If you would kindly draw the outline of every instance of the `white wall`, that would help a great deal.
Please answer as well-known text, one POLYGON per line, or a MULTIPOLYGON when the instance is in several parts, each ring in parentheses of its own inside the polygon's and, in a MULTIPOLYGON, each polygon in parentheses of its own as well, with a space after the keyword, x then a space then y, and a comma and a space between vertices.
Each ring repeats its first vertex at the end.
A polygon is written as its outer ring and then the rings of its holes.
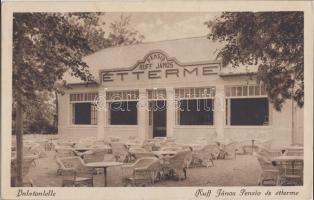
MULTIPOLYGON (((272 148, 278 148, 292 144, 292 138, 294 138, 295 143, 303 143, 303 110, 297 109, 295 121, 295 126, 296 134, 292 135, 292 110, 291 101, 287 101, 280 113, 271 108, 270 115, 270 125, 266 126, 251 126, 253 127, 228 126, 224 125, 223 133, 225 137, 235 140, 245 140, 253 138, 258 139, 272 139, 272 148)), ((206 81, 203 79, 197 79, 194 77, 186 77, 183 81, 179 82, 175 80, 168 79, 151 82, 143 82, 139 83, 135 82, 128 82, 120 83, 117 85, 103 85, 108 91, 117 90, 131 90, 161 88, 198 87, 215 86, 236 85, 255 84, 256 82, 249 77, 243 76, 221 77, 217 75, 212 75, 207 77, 206 81)), ((69 93, 73 92, 97 92, 99 88, 95 86, 91 86, 87 87, 83 86, 73 86, 72 90, 66 90, 66 94, 58 97, 59 101, 59 133, 63 136, 72 137, 97 136, 97 126, 76 126, 70 124, 69 93)), ((192 143, 201 138, 205 138, 212 139, 216 137, 216 129, 215 125, 210 127, 208 126, 180 126, 173 124, 173 136, 180 142, 192 143)), ((106 123, 104 130, 107 137, 109 136, 120 137, 123 139, 127 139, 130 135, 139 136, 139 126, 145 126, 146 131, 148 124, 133 126, 111 126, 106 123)), ((146 136, 148 137, 148 131, 145 132, 146 136)), ((143 122, 147 122, 147 120, 142 120, 143 122)))
POLYGON ((59 94, 58 97, 58 134, 63 137, 66 138, 72 138, 77 139, 75 138, 90 137, 96 137, 97 135, 97 125, 71 125, 70 103, 70 93, 89 92, 97 92, 97 86, 93 85, 87 86, 89 87, 84 86, 80 86, 74 85, 71 89, 65 90, 64 89, 65 93, 64 95, 59 94))

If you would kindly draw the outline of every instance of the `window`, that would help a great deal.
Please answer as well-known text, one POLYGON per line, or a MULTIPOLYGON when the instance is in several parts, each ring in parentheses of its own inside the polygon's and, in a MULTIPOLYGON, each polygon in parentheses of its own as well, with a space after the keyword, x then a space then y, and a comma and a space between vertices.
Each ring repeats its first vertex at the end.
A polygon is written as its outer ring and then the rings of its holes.
POLYGON ((118 101, 110 103, 110 124, 113 125, 136 125, 137 123, 137 101, 118 101))
POLYGON ((92 103, 74 103, 72 104, 73 116, 73 124, 77 124, 77 125, 81 124, 92 125, 96 125, 97 123, 97 112, 96 105, 92 103))
POLYGON ((213 110, 212 108, 213 104, 213 100, 211 99, 193 99, 191 100, 180 100, 179 120, 179 124, 182 125, 213 125, 213 110))
POLYGON ((269 102, 265 90, 262 86, 258 85, 251 85, 247 86, 229 86, 225 88, 226 96, 226 125, 243 126, 261 126, 269 124, 269 102))
POLYGON ((175 89, 175 96, 177 104, 176 109, 177 109, 176 116, 176 121, 178 125, 213 125, 213 108, 214 100, 213 100, 215 93, 215 87, 209 87, 207 88, 187 88, 175 89))
POLYGON ((70 94, 70 103, 72 111, 72 124, 79 125, 96 125, 97 123, 97 106, 95 102, 94 101, 96 98, 98 94, 96 93, 79 93, 75 94, 70 94))
POLYGON ((131 91, 113 91, 107 92, 106 98, 108 103, 108 105, 110 112, 108 112, 109 118, 109 124, 112 125, 137 125, 137 105, 139 97, 139 93, 136 89, 131 91))
POLYGON ((266 98, 244 98, 242 99, 230 99, 230 125, 264 125, 268 124, 268 99, 266 98))

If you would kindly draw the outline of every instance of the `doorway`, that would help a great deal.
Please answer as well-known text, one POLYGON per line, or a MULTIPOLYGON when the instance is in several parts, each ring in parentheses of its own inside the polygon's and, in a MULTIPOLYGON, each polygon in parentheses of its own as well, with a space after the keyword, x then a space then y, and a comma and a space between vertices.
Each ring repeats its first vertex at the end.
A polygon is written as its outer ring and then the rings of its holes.
POLYGON ((166 133, 167 119, 166 121, 167 113, 167 109, 166 100, 159 100, 155 101, 150 101, 149 104, 149 115, 150 119, 149 122, 151 134, 153 138, 156 137, 166 137, 166 133))

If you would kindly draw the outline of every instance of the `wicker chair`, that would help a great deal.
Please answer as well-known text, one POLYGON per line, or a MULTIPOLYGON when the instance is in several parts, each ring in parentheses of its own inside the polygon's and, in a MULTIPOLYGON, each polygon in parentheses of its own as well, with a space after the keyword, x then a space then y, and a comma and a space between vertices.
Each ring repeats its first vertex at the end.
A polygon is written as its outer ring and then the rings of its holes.
POLYGON ((227 144, 222 146, 221 150, 220 148, 219 158, 224 159, 228 157, 232 159, 236 159, 236 157, 240 144, 237 142, 231 142, 227 144))
POLYGON ((258 185, 265 185, 265 182, 269 181, 274 182, 270 185, 276 185, 279 173, 278 169, 272 165, 271 158, 268 157, 262 154, 255 152, 252 154, 256 157, 261 168, 261 172, 258 181, 258 185))
POLYGON ((304 166, 303 161, 296 160, 294 161, 284 161, 277 163, 276 164, 279 171, 279 175, 277 181, 277 185, 290 186, 298 186, 303 185, 303 174, 304 166))
POLYGON ((139 140, 135 139, 133 140, 128 140, 126 143, 126 144, 129 149, 132 148, 139 148, 143 147, 143 143, 144 145, 143 141, 138 139, 139 140))
POLYGON ((68 157, 58 158, 56 159, 57 163, 60 167, 61 172, 62 176, 63 174, 62 187, 73 186, 77 187, 84 186, 93 186, 93 172, 94 172, 93 168, 86 167, 84 162, 80 157, 74 156, 76 157, 68 157))
POLYGON ((213 160, 217 158, 219 151, 219 149, 217 145, 215 144, 208 144, 203 147, 192 151, 192 165, 195 166, 199 166, 199 165, 207 167, 212 166, 214 166, 214 164, 213 160))
MULTIPOLYGON (((34 185, 29 173, 30 169, 36 158, 35 156, 24 156, 24 157, 22 160, 22 166, 23 186, 26 187, 33 187, 34 185)), ((15 186, 16 179, 17 173, 17 164, 16 159, 15 159, 11 161, 11 176, 13 180, 12 186, 15 186)))
POLYGON ((254 151, 255 153, 261 145, 263 147, 265 148, 269 148, 267 146, 271 144, 268 140, 263 141, 257 140, 242 140, 244 141, 239 141, 237 147, 239 154, 248 155, 252 155, 254 151))
POLYGON ((254 146, 256 145, 258 147, 262 147, 268 149, 272 148, 271 147, 272 141, 271 139, 268 139, 264 140, 255 140, 254 142, 254 146))
POLYGON ((282 154, 280 150, 278 150, 266 148, 263 146, 258 146, 257 150, 256 152, 261 155, 263 155, 269 158, 270 159, 274 157, 281 156, 282 154))
POLYGON ((113 142, 109 145, 111 145, 112 153, 115 156, 117 161, 122 162, 128 162, 130 159, 130 157, 127 146, 125 144, 117 142, 113 142))
POLYGON ((110 142, 119 142, 122 140, 118 137, 116 137, 110 136, 109 138, 110 142))
POLYGON ((38 144, 34 144, 31 146, 23 146, 23 156, 26 157, 31 158, 35 158, 32 163, 35 167, 36 165, 36 161, 40 156, 40 151, 38 149, 39 145, 38 144))
POLYGON ((209 142, 207 138, 198 138, 196 142, 196 144, 199 144, 201 146, 207 146, 205 145, 209 144, 209 142))
POLYGON ((187 149, 183 148, 182 150, 187 152, 187 154, 185 158, 185 161, 187 168, 191 168, 190 167, 193 160, 192 151, 193 150, 189 148, 187 149))
POLYGON ((67 147, 61 147, 57 146, 56 148, 55 146, 55 153, 56 151, 55 157, 57 158, 68 157, 75 156, 75 152, 73 148, 67 147))
POLYGON ((48 156, 47 155, 45 151, 45 144, 43 143, 37 143, 33 145, 30 148, 30 153, 36 155, 38 155, 39 158, 43 158, 48 156))
POLYGON ((81 154, 81 156, 83 159, 85 163, 97 162, 101 162, 104 161, 104 155, 108 153, 106 149, 95 149, 88 151, 81 154))
POLYGON ((153 152, 150 152, 143 148, 130 148, 129 151, 130 155, 130 159, 136 160, 143 157, 155 157, 155 154, 151 153, 153 152))
POLYGON ((36 155, 36 152, 34 150, 32 144, 31 146, 27 145, 26 145, 24 146, 23 147, 23 153, 25 156, 29 156, 36 155))
POLYGON ((164 160, 162 168, 163 174, 163 176, 173 177, 176 176, 179 180, 186 179, 187 177, 188 160, 188 156, 190 152, 191 151, 185 150, 184 151, 180 151, 175 155, 176 156, 170 157, 166 160, 164 160), (183 179, 182 176, 181 176, 183 173, 183 179))
POLYGON ((149 141, 145 141, 142 146, 142 148, 143 148, 150 152, 152 151, 154 146, 154 142, 149 141))
POLYGON ((108 162, 116 162, 116 159, 113 154, 105 154, 103 160, 103 161, 108 162))
POLYGON ((153 157, 145 157, 138 159, 136 162, 131 165, 126 165, 122 167, 123 171, 123 179, 125 183, 125 186, 131 185, 132 186, 144 186, 154 184, 154 183, 157 179, 158 178, 161 167, 160 162, 157 158, 153 157))
POLYGON ((178 151, 182 150, 182 147, 178 145, 174 144, 170 145, 169 145, 161 147, 159 151, 178 151))
POLYGON ((63 141, 57 140, 59 141, 53 141, 53 146, 55 147, 59 146, 71 148, 73 147, 75 143, 74 142, 65 140, 63 141))
POLYGON ((302 149, 298 150, 286 150, 285 155, 290 156, 303 156, 304 154, 304 150, 302 149))

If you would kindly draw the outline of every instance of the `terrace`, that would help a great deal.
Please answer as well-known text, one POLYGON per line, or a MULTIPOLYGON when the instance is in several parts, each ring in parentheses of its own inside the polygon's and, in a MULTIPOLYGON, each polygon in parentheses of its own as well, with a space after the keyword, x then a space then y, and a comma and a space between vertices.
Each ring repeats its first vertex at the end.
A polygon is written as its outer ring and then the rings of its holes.
MULTIPOLYGON (((29 171, 24 174, 24 182, 32 181, 30 186, 41 187, 82 186, 105 187, 142 186, 159 187, 200 186, 257 186, 258 184, 267 185, 285 184, 290 185, 302 185, 303 177, 303 159, 301 159, 303 152, 302 147, 295 146, 286 148, 285 156, 281 155, 281 152, 276 151, 277 155, 282 159, 293 158, 294 166, 293 178, 289 180, 288 174, 280 174, 280 167, 273 166, 277 174, 273 176, 269 176, 269 169, 265 170, 265 167, 260 159, 261 155, 265 155, 264 148, 256 141, 254 147, 249 144, 225 145, 220 144, 216 147, 214 143, 209 145, 207 141, 201 140, 197 144, 183 145, 176 144, 174 138, 169 138, 167 143, 161 138, 151 139, 144 144, 138 142, 137 138, 131 138, 127 141, 123 142, 119 141, 119 138, 110 138, 109 146, 101 141, 92 139, 83 139, 71 140, 62 138, 47 136, 24 136, 25 147, 32 150, 24 150, 24 157, 36 155, 33 163, 29 165, 29 171), (72 175, 63 172, 69 172, 60 170, 60 160, 70 158, 80 158, 84 166, 92 170, 91 181, 90 185, 65 185, 64 182, 72 175), (136 168, 148 169, 137 176, 133 166, 146 158, 146 163, 135 167, 136 168), (91 168, 96 163, 116 163, 106 169, 106 174, 102 171, 102 166, 91 168), (184 154, 184 162, 180 161, 179 156, 183 152, 187 152, 191 154, 184 154), (154 146, 148 146, 154 141, 158 141, 160 147, 154 146), (186 178, 179 173, 181 169, 186 169, 186 178), (100 157, 88 152, 103 152, 100 157), (127 168, 133 169, 132 173, 126 173, 127 168), (257 151, 259 156, 252 154, 252 147, 254 151, 257 151), (155 177, 150 173, 145 173, 155 171, 157 172, 155 177), (127 154, 123 154, 121 148, 125 148, 127 154), (60 150, 71 149, 71 153, 60 150), (276 179, 281 177, 282 183, 276 179), (177 164, 182 163, 181 168, 177 164), (158 164, 153 167, 152 163, 158 164), (150 152, 147 147, 152 148, 150 152), (174 162, 171 161, 176 158, 174 162)), ((11 163, 14 163, 15 150, 15 143, 13 140, 11 163)), ((285 167, 290 169, 285 160, 285 167)), ((11 176, 14 177, 14 169, 11 176)), ((277 159, 272 161, 281 161, 277 159)), ((279 164, 276 166, 283 166, 279 164)))

